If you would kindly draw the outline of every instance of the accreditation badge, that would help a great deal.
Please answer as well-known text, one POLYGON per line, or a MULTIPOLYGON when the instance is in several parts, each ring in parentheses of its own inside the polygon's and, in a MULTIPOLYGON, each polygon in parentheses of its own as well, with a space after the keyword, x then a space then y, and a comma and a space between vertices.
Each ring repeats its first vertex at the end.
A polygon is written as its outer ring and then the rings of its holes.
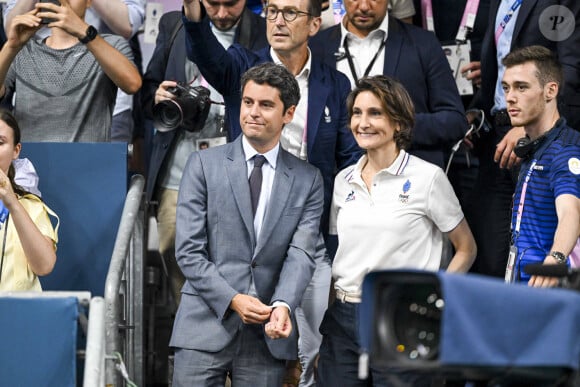
POLYGON ((443 45, 442 48, 447 58, 460 95, 473 95, 473 86, 472 81, 465 78, 460 72, 460 68, 470 63, 470 53, 471 47, 470 42, 468 39, 465 43, 457 44, 443 45))
POLYGON ((510 248, 508 258, 505 275, 505 283, 513 283, 515 279, 515 265, 517 254, 517 248, 515 245, 511 245, 510 248))

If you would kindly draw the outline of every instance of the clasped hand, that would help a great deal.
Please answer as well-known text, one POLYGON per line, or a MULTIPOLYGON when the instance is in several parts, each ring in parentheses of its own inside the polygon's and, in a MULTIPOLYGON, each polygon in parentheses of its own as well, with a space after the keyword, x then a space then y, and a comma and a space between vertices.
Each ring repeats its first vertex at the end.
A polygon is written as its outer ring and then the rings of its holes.
POLYGON ((273 307, 263 304, 258 298, 243 294, 238 294, 231 300, 230 308, 237 313, 245 324, 260 324, 265 323, 265 332, 271 339, 286 338, 291 334, 292 326, 288 309, 284 306, 273 307))

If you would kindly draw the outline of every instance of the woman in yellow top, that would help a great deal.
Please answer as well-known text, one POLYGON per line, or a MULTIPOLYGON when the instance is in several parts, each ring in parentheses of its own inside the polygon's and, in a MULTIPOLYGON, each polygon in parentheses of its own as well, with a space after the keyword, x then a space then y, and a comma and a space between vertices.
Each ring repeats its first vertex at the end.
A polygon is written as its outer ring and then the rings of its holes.
POLYGON ((48 214, 49 210, 43 202, 36 196, 27 192, 14 182, 15 171, 11 161, 18 158, 21 149, 20 136, 20 130, 14 117, 8 111, 0 110, 0 198, 1 202, 0 211, 0 291, 42 291, 38 277, 49 274, 53 270, 56 260, 56 249, 57 235, 51 224, 48 214))

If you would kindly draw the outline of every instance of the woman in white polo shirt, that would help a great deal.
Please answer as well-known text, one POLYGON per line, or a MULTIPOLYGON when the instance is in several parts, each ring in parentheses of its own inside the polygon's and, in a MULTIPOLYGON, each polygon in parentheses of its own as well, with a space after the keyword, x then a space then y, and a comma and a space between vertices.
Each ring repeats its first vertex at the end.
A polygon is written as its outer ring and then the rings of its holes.
MULTIPOLYGON (((444 173, 439 167, 411 155, 404 150, 411 144, 411 133, 414 122, 414 109, 411 99, 402 85, 391 78, 380 75, 361 79, 347 100, 351 130, 358 144, 366 153, 357 163, 340 172, 336 177, 331 212, 330 233, 338 236, 338 247, 332 267, 336 299, 326 313, 320 330, 323 334, 318 373, 320 386, 389 385, 388 376, 371 369, 369 381, 361 381, 357 379, 359 349, 357 329, 357 318, 363 278, 369 271, 401 268, 431 270, 440 269, 445 233, 453 245, 455 253, 446 270, 453 272, 466 272, 472 264, 476 254, 476 245, 451 185, 444 173)), ((399 376, 409 385, 418 386, 428 382, 408 374, 399 376)))

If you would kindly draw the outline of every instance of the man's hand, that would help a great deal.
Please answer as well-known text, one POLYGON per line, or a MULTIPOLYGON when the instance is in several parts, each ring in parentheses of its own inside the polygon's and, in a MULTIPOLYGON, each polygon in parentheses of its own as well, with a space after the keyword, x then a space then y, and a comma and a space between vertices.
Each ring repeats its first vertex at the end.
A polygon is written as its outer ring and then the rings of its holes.
POLYGON ((199 0, 183 0, 183 7, 186 18, 192 21, 197 22, 201 21, 201 14, 202 16, 201 7, 202 6, 199 0))
POLYGON ((460 68, 460 71, 463 77, 467 79, 472 81, 473 85, 479 87, 481 84, 481 63, 478 61, 473 61, 460 68))
MULTIPOLYGON (((532 276, 528 282, 528 286, 535 287, 556 287, 559 283, 559 279, 555 277, 532 276)), ((545 258, 543 265, 561 265, 555 258, 550 255, 545 258)))
POLYGON ((494 161, 499 164, 500 169, 506 168, 510 169, 521 161, 515 154, 513 151, 518 140, 526 135, 523 127, 514 127, 508 131, 503 138, 496 147, 496 151, 494 157, 494 161))
POLYGON ((175 95, 169 92, 167 89, 172 88, 177 86, 177 82, 173 81, 168 81, 166 80, 161 83, 155 93, 155 104, 156 104, 164 100, 174 99, 175 95))
POLYGON ((258 298, 243 294, 237 294, 231 299, 230 308, 236 312, 240 317, 244 324, 260 324, 265 322, 269 319, 272 312, 272 307, 265 305, 258 298))
POLYGON ((35 15, 41 18, 45 18, 52 19, 52 22, 47 25, 48 28, 56 27, 61 29, 73 36, 80 39, 85 37, 88 25, 75 11, 70 5, 68 0, 60 0, 61 6, 51 3, 36 3, 35 7, 38 13, 35 15))
POLYGON ((265 332, 271 339, 285 338, 289 337, 292 330, 292 325, 287 306, 279 306, 274 308, 271 314, 270 320, 265 326, 265 332))
POLYGON ((6 46, 15 49, 20 50, 28 41, 41 27, 41 19, 37 14, 38 11, 36 9, 15 17, 9 27, 7 37, 6 46))

